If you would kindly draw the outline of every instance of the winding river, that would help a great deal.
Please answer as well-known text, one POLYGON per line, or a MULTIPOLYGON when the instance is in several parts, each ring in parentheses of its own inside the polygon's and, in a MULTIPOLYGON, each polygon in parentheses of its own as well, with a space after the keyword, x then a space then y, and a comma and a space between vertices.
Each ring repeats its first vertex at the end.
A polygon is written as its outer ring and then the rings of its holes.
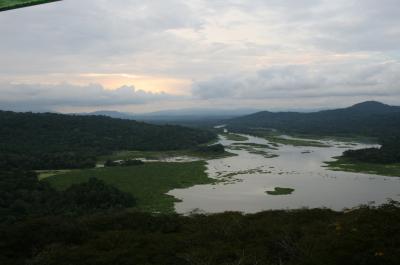
POLYGON ((344 143, 331 140, 322 142, 332 147, 302 147, 287 145, 279 145, 274 150, 260 145, 272 145, 267 140, 258 137, 248 136, 248 141, 232 141, 220 136, 220 143, 237 156, 208 161, 207 172, 210 177, 220 180, 217 184, 192 186, 191 188, 171 190, 169 193, 182 201, 175 204, 176 212, 184 214, 196 211, 211 213, 230 211, 238 211, 246 213, 253 213, 265 210, 276 209, 295 209, 305 207, 313 208, 318 207, 325 207, 337 210, 355 207, 364 204, 372 203, 377 205, 385 202, 390 198, 400 201, 400 178, 380 176, 368 174, 331 171, 324 167, 324 162, 342 154, 343 150, 371 147, 369 145, 344 143), (282 187, 294 189, 293 193, 289 195, 269 195, 266 191, 272 191, 277 187, 282 187), (257 148, 253 148, 254 144, 258 144, 257 148), (248 149, 251 144, 253 149, 248 149), (246 148, 240 148, 249 144, 246 148))

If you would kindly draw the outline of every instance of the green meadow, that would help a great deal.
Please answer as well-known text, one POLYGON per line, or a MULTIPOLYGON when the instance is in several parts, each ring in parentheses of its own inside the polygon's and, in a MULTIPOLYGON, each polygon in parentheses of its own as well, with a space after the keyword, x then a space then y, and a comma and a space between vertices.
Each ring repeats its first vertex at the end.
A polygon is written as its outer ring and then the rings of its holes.
POLYGON ((206 168, 206 163, 201 160, 196 162, 180 163, 163 163, 159 162, 151 163, 145 163, 144 165, 128 167, 96 168, 97 169, 76 170, 53 176, 45 179, 50 185, 58 190, 64 190, 72 185, 87 182, 91 177, 95 177, 123 191, 131 194, 136 198, 139 210, 149 212, 174 213, 174 203, 178 201, 173 197, 165 194, 169 191, 178 188, 187 188, 194 185, 214 183, 214 180, 209 178, 205 172, 206 168))

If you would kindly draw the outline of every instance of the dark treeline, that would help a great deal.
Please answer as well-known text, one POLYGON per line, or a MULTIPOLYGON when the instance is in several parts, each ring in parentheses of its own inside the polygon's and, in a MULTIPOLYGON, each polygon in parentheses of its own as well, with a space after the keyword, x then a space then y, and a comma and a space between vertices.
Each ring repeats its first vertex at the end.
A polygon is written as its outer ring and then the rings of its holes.
POLYGON ((122 212, 112 215, 101 214, 77 217, 68 217, 50 216, 39 218, 32 218, 10 225, 0 225, 0 264, 15 265, 107 265, 111 264, 126 265, 187 265, 198 264, 221 265, 241 264, 286 265, 398 265, 400 253, 400 205, 391 203, 378 208, 365 207, 346 213, 340 213, 325 209, 286 211, 271 211, 248 215, 237 213, 227 213, 212 215, 196 215, 188 217, 173 215, 164 216, 141 213, 130 213, 122 212))
POLYGON ((86 168, 90 168, 96 166, 96 158, 94 152, 75 152, 71 151, 50 153, 38 150, 29 153, 9 152, 0 151, 0 169, 6 170, 15 169, 13 168, 38 170, 43 169, 65 169, 86 168))
POLYGON ((221 144, 213 144, 215 145, 201 146, 198 147, 194 150, 197 152, 206 153, 223 154, 225 151, 225 147, 221 144))
POLYGON ((292 133, 325 136, 365 136, 377 138, 382 146, 380 149, 369 149, 358 151, 349 151, 345 153, 346 157, 366 162, 389 163, 400 162, 400 126, 400 107, 391 106, 376 102, 364 102, 348 108, 308 113, 284 112, 280 113, 266 112, 261 112, 232 120, 228 122, 228 128, 234 131, 252 133, 254 129, 265 128, 276 129, 283 132, 292 133))
POLYGON ((387 136, 381 139, 382 144, 381 148, 372 148, 357 150, 348 150, 343 153, 343 156, 352 160, 371 163, 380 163, 387 164, 396 163, 400 163, 400 136, 395 136, 389 137, 387 136))
POLYGON ((142 165, 145 163, 141 160, 134 159, 131 159, 127 160, 117 161, 107 160, 104 165, 106 167, 114 167, 123 166, 121 167, 136 166, 142 165))
POLYGON ((113 187, 105 184, 100 180, 93 178, 87 183, 72 186, 66 190, 61 192, 54 190, 46 181, 39 181, 35 172, 14 170, 12 171, 0 171, 0 223, 12 223, 18 220, 23 220, 28 217, 39 216, 56 215, 60 214, 67 215, 76 215, 129 207, 135 206, 135 200, 131 195, 124 193, 113 187))
POLYGON ((187 149, 210 141, 216 138, 215 134, 209 131, 193 129, 179 126, 171 126, 167 125, 161 126, 126 120, 109 118, 104 116, 78 116, 44 113, 46 114, 20 113, 0 111, 0 168, 45 169, 60 169, 93 167, 97 156, 107 154, 113 151, 122 150, 138 150, 142 151, 155 150, 172 150, 187 149))

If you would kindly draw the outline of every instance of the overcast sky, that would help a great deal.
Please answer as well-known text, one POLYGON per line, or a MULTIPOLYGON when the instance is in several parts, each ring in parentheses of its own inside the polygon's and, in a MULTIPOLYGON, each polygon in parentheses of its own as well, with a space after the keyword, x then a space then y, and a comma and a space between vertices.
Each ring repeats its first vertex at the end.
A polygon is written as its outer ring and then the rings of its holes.
POLYGON ((377 100, 400 106, 400 5, 398 0, 186 0, 65 0, 60 2, 0 13, 0 109, 70 111, 115 110, 137 112, 193 107, 232 108, 250 107, 264 109, 302 109, 342 107, 365 100, 377 100))

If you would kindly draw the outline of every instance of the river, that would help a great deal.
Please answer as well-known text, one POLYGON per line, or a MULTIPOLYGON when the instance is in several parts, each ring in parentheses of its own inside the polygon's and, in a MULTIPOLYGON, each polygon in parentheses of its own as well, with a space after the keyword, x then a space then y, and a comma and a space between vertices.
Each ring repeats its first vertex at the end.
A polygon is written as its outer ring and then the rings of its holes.
POLYGON ((331 161, 333 157, 341 155, 344 150, 370 147, 372 145, 360 144, 352 144, 330 140, 322 141, 332 147, 303 147, 287 145, 278 145, 275 151, 265 147, 253 149, 238 149, 244 143, 268 145, 272 144, 263 138, 248 136, 248 141, 232 141, 220 136, 219 142, 231 152, 238 156, 208 161, 207 172, 210 177, 224 181, 211 185, 198 185, 190 188, 173 190, 168 193, 182 200, 174 205, 178 213, 186 214, 195 211, 199 212, 214 213, 228 211, 238 211, 246 213, 253 213, 265 210, 278 209, 290 209, 324 207, 340 210, 370 203, 377 205, 385 202, 390 198, 400 201, 400 178, 380 176, 368 174, 332 171, 324 167, 324 161, 331 161), (277 187, 281 187, 295 189, 291 195, 268 195, 266 191, 272 191, 277 187), (268 158, 262 151, 277 157, 268 158), (261 151, 261 153, 253 152, 254 150, 261 151))

